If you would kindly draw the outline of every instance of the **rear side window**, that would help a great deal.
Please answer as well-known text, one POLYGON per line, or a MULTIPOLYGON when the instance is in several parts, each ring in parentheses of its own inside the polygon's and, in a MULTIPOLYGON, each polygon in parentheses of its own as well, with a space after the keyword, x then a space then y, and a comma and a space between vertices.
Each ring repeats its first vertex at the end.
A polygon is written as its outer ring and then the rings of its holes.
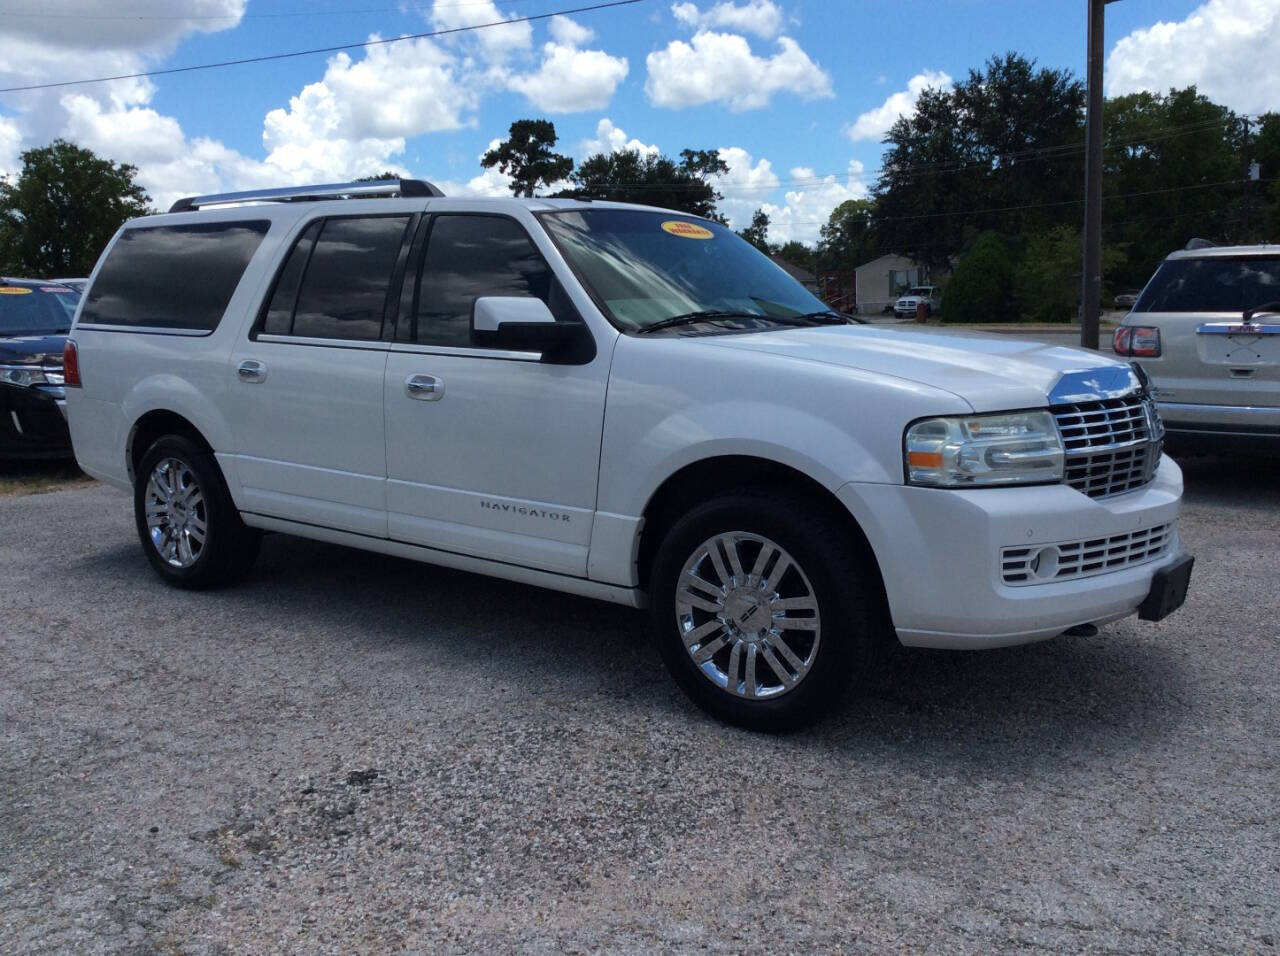
POLYGON ((263 333, 346 340, 377 340, 382 337, 388 290, 410 217, 406 216, 347 217, 327 219, 308 228, 298 240, 283 267, 263 319, 263 333))
POLYGON ((1241 312, 1268 302, 1280 300, 1280 258, 1242 257, 1208 257, 1201 259, 1176 259, 1164 261, 1134 306, 1134 312, 1241 312))
POLYGON ((193 223, 179 225, 129 228, 120 235, 90 288, 81 316, 81 323, 190 330, 209 332, 216 328, 246 268, 268 230, 269 220, 193 223))

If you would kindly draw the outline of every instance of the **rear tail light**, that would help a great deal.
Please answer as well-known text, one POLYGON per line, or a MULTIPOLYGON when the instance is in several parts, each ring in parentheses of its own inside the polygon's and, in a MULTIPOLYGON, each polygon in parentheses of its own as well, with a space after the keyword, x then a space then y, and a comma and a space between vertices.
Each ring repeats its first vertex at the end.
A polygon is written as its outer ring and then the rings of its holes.
POLYGON ((1117 355, 1142 358, 1155 358, 1161 356, 1161 340, 1159 327, 1137 326, 1120 326, 1115 331, 1113 339, 1113 348, 1117 355))
POLYGON ((81 387, 80 371, 78 365, 78 355, 76 343, 71 339, 67 339, 64 347, 63 366, 64 382, 65 386, 81 387))

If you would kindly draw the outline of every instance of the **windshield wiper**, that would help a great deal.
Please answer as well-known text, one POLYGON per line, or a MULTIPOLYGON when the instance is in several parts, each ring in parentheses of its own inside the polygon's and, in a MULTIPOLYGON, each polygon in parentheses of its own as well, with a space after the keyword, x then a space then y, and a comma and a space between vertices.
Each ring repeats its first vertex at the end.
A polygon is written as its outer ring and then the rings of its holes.
POLYGON ((772 320, 782 323, 791 323, 810 322, 821 325, 840 325, 849 324, 849 320, 843 315, 832 310, 821 310, 812 312, 789 316, 769 316, 772 320))
POLYGON ((647 334, 658 330, 712 320, 735 318, 767 319, 769 317, 756 313, 727 310, 709 309, 690 312, 672 316, 645 327, 637 330, 637 334, 647 334))

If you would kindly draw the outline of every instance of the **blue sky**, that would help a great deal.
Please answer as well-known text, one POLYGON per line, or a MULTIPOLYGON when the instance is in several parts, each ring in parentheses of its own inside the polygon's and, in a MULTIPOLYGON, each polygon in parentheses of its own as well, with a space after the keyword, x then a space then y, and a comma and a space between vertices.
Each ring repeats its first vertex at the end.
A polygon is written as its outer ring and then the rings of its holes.
MULTIPOLYGON (((192 192, 348 178, 392 168, 437 181, 449 192, 502 193, 506 184, 495 171, 483 175, 477 157, 519 117, 546 117, 555 121, 562 151, 580 159, 589 151, 630 146, 676 154, 682 147, 720 148, 731 166, 721 210, 741 226, 759 206, 771 213, 774 240, 812 240, 833 206, 870 188, 882 153, 881 132, 922 87, 961 78, 993 54, 1013 51, 1084 74, 1086 1, 645 0, 629 6, 437 39, 186 74, 0 95, 0 171, 15 171, 19 151, 63 135, 117 161, 133 162, 158 204, 192 192)), ((6 0, 0 30, 10 54, 0 66, 0 86, 10 87, 256 56, 551 12, 588 4, 591 0, 348 0, 114 0, 6 0)), ((1240 63, 1280 63, 1280 0, 1126 0, 1108 5, 1108 93, 1195 83, 1217 99, 1248 113, 1280 108, 1280 70, 1240 71, 1240 63)))

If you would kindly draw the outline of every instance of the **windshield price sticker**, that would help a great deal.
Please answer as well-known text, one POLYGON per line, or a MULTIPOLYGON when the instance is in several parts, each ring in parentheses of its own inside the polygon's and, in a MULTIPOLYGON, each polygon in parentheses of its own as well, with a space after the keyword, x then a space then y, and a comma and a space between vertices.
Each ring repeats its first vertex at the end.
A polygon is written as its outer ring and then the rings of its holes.
POLYGON ((705 240, 714 239, 714 233, 710 230, 692 223, 680 221, 666 221, 661 224, 661 228, 669 234, 683 238, 705 240))
POLYGON ((0 294, 13 295, 22 295, 31 294, 33 290, 25 287, 0 287, 0 294))

